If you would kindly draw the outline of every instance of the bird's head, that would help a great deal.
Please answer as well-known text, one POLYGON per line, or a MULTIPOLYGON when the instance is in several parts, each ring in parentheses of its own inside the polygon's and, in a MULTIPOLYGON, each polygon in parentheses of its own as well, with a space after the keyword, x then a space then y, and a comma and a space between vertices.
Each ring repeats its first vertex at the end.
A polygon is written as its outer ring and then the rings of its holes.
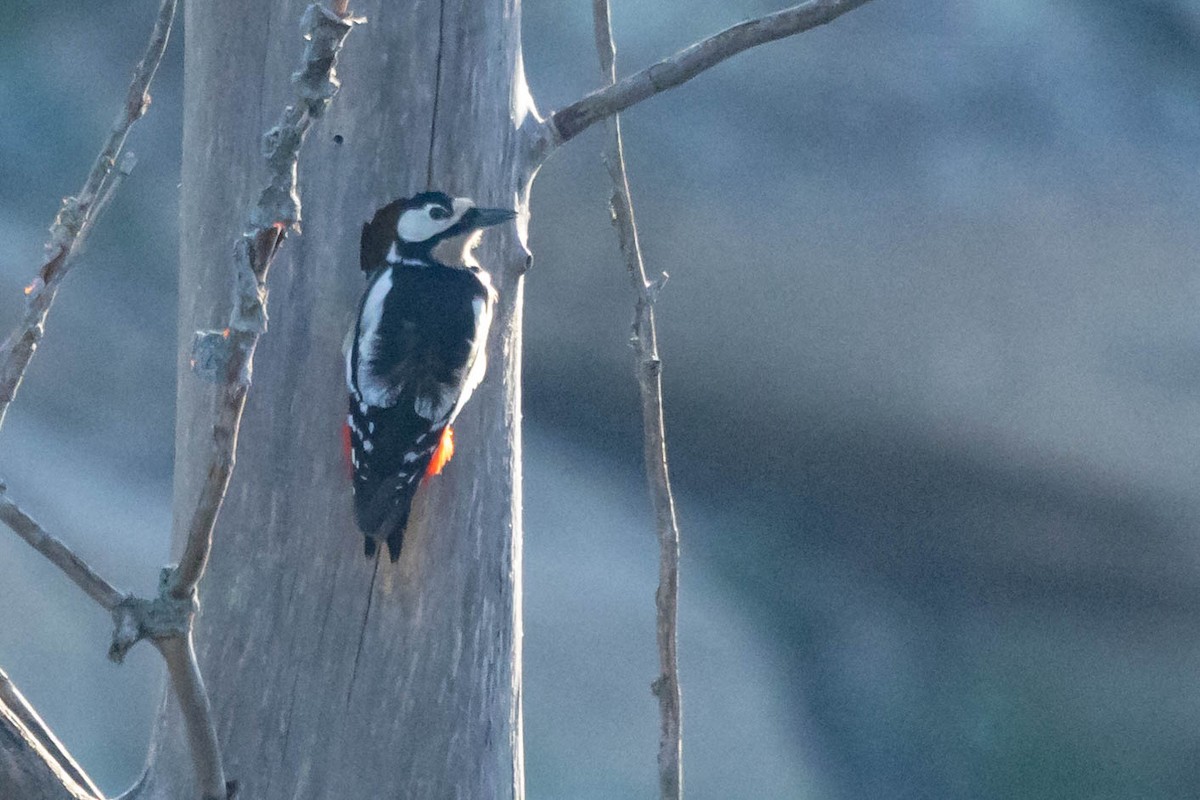
POLYGON ((470 251, 478 244, 483 229, 513 219, 517 213, 511 210, 496 208, 480 208, 470 198, 452 197, 441 192, 425 192, 409 198, 398 199, 377 211, 371 222, 364 225, 362 241, 362 268, 367 271, 405 259, 432 260, 449 265, 457 266, 468 262, 470 251))

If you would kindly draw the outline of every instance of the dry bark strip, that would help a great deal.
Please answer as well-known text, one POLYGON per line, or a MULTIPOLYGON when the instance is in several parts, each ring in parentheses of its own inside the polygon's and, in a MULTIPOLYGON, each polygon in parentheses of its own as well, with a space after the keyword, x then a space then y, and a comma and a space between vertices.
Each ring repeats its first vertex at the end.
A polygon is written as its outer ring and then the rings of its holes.
MULTIPOLYGON (((682 796, 682 716, 677 651, 678 584, 680 535, 669 475, 664 422, 660 358, 658 354, 654 304, 666 275, 653 284, 648 279, 640 246, 624 158, 619 115, 615 113, 604 119, 608 136, 602 156, 613 184, 610 206, 622 256, 635 290, 636 298, 631 343, 635 351, 644 435, 644 461, 647 481, 655 517, 659 549, 659 584, 656 593, 656 624, 660 674, 651 685, 660 709, 660 739, 657 759, 661 800, 679 800, 682 796)), ((612 86, 616 80, 615 57, 608 0, 593 0, 595 41, 604 79, 612 86)))

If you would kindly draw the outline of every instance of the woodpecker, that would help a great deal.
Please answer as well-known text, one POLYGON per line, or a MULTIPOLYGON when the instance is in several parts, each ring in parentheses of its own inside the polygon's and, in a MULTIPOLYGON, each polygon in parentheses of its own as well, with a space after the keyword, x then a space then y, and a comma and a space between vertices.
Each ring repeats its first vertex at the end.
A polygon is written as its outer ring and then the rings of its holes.
POLYGON ((379 542, 385 540, 391 562, 398 560, 414 494, 424 478, 438 473, 453 451, 452 424, 486 373, 485 346, 497 295, 486 272, 471 255, 486 228, 515 218, 514 210, 478 207, 471 199, 451 197, 441 192, 427 192, 396 200, 378 210, 362 230, 360 262, 369 279, 347 342, 346 379, 349 395, 346 436, 353 476, 356 522, 365 539, 365 555, 374 558, 379 542))

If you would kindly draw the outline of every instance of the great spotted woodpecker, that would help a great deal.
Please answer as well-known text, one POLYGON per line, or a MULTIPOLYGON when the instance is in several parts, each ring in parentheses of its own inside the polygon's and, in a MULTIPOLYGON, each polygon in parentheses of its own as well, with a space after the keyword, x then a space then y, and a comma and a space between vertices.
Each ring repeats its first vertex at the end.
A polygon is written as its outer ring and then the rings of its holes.
POLYGON ((453 451, 451 425, 485 374, 485 345, 496 298, 489 276, 471 256, 484 228, 513 219, 515 211, 478 207, 468 198, 453 198, 440 192, 427 192, 383 206, 362 229, 360 261, 369 278, 348 343, 346 358, 346 379, 349 392, 347 439, 353 473, 356 521, 365 538, 365 555, 374 557, 380 540, 385 541, 391 561, 398 560, 413 498, 424 477, 438 473, 453 451))

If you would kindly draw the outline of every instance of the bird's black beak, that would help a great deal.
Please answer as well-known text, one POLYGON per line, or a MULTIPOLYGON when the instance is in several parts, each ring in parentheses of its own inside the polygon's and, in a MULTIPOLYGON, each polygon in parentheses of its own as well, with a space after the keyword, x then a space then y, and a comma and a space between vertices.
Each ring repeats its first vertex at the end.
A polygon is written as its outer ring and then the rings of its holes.
POLYGON ((516 217, 516 212, 508 209, 494 208, 476 208, 471 209, 464 215, 460 223, 471 229, 478 229, 496 225, 510 220, 516 217))

